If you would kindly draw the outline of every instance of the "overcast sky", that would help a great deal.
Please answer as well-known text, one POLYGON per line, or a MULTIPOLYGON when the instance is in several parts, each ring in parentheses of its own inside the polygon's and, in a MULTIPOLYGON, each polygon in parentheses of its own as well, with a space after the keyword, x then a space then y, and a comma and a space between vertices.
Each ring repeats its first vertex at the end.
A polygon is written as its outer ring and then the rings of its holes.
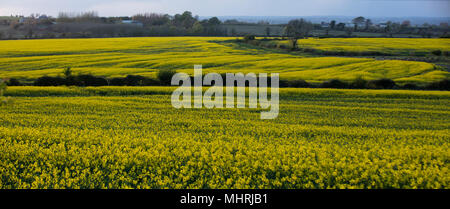
POLYGON ((323 15, 332 16, 370 16, 391 17, 412 16, 445 17, 450 16, 450 0, 0 0, 0 15, 6 15, 17 14, 28 15, 32 13, 48 14, 53 16, 57 15, 59 11, 70 12, 97 11, 100 16, 122 16, 145 12, 152 12, 173 14, 180 13, 186 10, 192 11, 194 15, 205 16, 319 16, 323 15))

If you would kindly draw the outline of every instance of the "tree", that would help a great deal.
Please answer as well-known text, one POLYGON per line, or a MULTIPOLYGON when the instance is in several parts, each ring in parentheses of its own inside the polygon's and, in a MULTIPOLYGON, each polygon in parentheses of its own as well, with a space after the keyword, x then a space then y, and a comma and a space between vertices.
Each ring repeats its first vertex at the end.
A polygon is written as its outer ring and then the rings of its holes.
POLYGON ((266 36, 269 37, 270 37, 271 33, 271 28, 270 27, 266 27, 265 32, 266 32, 266 36))
POLYGON ((231 28, 231 35, 233 36, 237 36, 237 33, 235 28, 231 28))
POLYGON ((71 67, 68 67, 64 69, 63 73, 66 79, 70 78, 72 76, 72 72, 71 67))
POLYGON ((141 22, 145 26, 159 26, 167 24, 169 21, 170 23, 170 19, 169 15, 165 14, 149 13, 145 13, 143 14, 138 14, 133 16, 132 18, 133 20, 141 22))
POLYGON ((385 30, 385 33, 389 33, 391 29, 391 26, 392 22, 390 21, 389 20, 386 24, 386 26, 384 30, 385 30))
POLYGON ((194 23, 193 28, 192 26, 191 32, 196 35, 201 35, 199 34, 203 33, 204 29, 203 25, 199 22, 195 22, 197 23, 194 23))
POLYGON ((286 35, 290 38, 290 41, 292 49, 294 50, 298 48, 298 39, 306 38, 313 29, 313 24, 303 19, 298 19, 296 20, 291 20, 286 27, 285 30, 286 35))
POLYGON ((30 27, 30 29, 28 29, 28 31, 26 35, 26 37, 30 39, 33 38, 33 31, 30 27))
POLYGON ((217 17, 213 17, 208 20, 208 24, 213 25, 220 25, 222 23, 217 17))
POLYGON ((411 26, 411 22, 408 20, 404 20, 406 21, 403 21, 401 25, 402 27, 403 28, 407 28, 411 26))
POLYGON ((355 31, 356 31, 359 25, 361 25, 365 22, 365 18, 361 16, 360 17, 354 18, 352 21, 353 25, 354 23, 354 27, 355 31))
POLYGON ((333 19, 330 23, 330 28, 333 29, 334 29, 336 25, 336 21, 334 20, 333 19))
POLYGON ((373 24, 371 20, 372 19, 366 19, 365 24, 365 29, 366 31, 369 30, 369 29, 373 24))
POLYGON ((389 21, 387 23, 387 27, 385 28, 386 32, 387 33, 391 36, 389 37, 393 37, 393 34, 398 33, 400 31, 401 27, 402 26, 398 23, 393 23, 389 21))
POLYGON ((344 30, 345 28, 345 23, 340 23, 336 25, 336 28, 340 30, 344 30))
POLYGON ((227 32, 224 32, 221 27, 222 22, 216 17, 209 18, 211 19, 201 21, 201 23, 203 26, 205 30, 204 30, 206 35, 221 35, 227 32))
POLYGON ((350 27, 348 28, 346 28, 345 31, 347 34, 347 36, 350 36, 348 37, 352 36, 353 31, 352 30, 350 27))
POLYGON ((448 28, 449 26, 449 24, 445 22, 441 22, 439 25, 439 27, 444 28, 448 28))
POLYGON ((186 29, 191 28, 197 20, 193 17, 191 12, 187 11, 186 11, 182 14, 176 14, 173 21, 175 26, 183 27, 186 29))

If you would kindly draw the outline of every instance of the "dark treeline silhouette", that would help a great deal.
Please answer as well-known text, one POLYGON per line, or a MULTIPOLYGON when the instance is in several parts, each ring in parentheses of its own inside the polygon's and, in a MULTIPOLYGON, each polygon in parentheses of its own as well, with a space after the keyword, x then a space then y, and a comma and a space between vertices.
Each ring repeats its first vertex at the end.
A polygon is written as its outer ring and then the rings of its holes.
POLYGON ((29 17, 21 17, 14 20, 0 21, 0 25, 9 25, 10 29, 6 31, 0 31, 0 39, 31 38, 79 38, 102 37, 130 37, 153 36, 227 36, 227 30, 222 27, 222 22, 216 17, 204 20, 199 20, 198 16, 193 16, 191 12, 187 11, 186 12, 172 16, 165 14, 150 13, 138 14, 131 17, 99 17, 96 12, 74 13, 61 13, 55 18, 44 15, 34 14, 29 17))
POLYGON ((444 22, 438 25, 425 24, 421 25, 412 25, 411 21, 395 22, 388 21, 384 23, 375 24, 369 19, 362 17, 356 17, 350 22, 339 22, 333 21, 318 23, 312 23, 304 19, 295 19, 286 24, 273 24, 263 21, 256 23, 248 23, 232 19, 222 22, 216 17, 200 20, 198 16, 193 16, 191 12, 187 11, 173 16, 167 14, 149 13, 137 14, 133 16, 111 17, 101 17, 95 12, 73 13, 60 13, 55 17, 39 14, 32 14, 27 17, 21 16, 0 18, 0 39, 61 38, 119 37, 164 36, 244 36, 253 33, 260 36, 275 36, 290 37, 294 48, 296 47, 293 40, 310 36, 323 37, 364 37, 370 34, 380 37, 442 37, 446 38, 450 36, 448 23, 444 22), (274 32, 271 27, 279 28, 279 32, 274 32))
MULTIPOLYGON (((160 70, 157 74, 157 78, 155 79, 137 75, 127 75, 126 77, 106 78, 87 74, 73 75, 70 68, 66 68, 63 72, 64 76, 55 76, 57 77, 45 76, 41 77, 35 80, 33 84, 35 86, 79 86, 83 87, 90 86, 170 86, 172 78, 176 73, 176 70, 160 70)), ((279 80, 279 87, 286 88, 326 88, 349 89, 400 89, 423 90, 450 90, 450 80, 446 79, 437 82, 433 82, 421 87, 412 83, 401 85, 396 84, 393 80, 387 78, 374 80, 366 80, 360 77, 359 77, 350 82, 345 82, 337 79, 333 79, 319 83, 309 83, 301 79, 293 80, 279 80)), ((9 86, 21 86, 22 84, 17 79, 11 78, 6 84, 9 86)), ((225 73, 220 74, 224 86, 227 82, 227 77, 225 73)), ((271 78, 267 77, 268 87, 271 83, 271 78)), ((191 82, 194 85, 194 77, 190 76, 191 82)), ((249 81, 245 80, 245 86, 249 86, 249 81)))

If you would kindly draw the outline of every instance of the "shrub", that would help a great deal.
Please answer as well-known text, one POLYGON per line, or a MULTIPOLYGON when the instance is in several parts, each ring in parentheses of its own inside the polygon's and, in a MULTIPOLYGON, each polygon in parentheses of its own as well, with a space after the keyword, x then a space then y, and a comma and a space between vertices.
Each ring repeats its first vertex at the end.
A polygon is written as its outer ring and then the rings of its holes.
POLYGON ((348 87, 347 83, 341 81, 337 79, 331 79, 331 80, 323 82, 320 86, 322 88, 346 88, 348 87))
POLYGON ((288 84, 289 87, 298 88, 304 88, 312 86, 307 82, 303 80, 291 80, 293 81, 289 81, 288 84))
POLYGON ((144 77, 146 78, 142 80, 141 81, 141 85, 144 86, 157 86, 161 85, 159 81, 155 79, 149 78, 144 77))
POLYGON ((367 83, 368 88, 379 89, 392 89, 396 85, 394 81, 390 79, 385 78, 383 79, 373 80, 368 82, 368 85, 367 83))
POLYGON ((64 69, 63 73, 66 79, 67 78, 68 78, 72 76, 72 71, 70 67, 68 67, 64 69))
POLYGON ((70 76, 66 78, 65 81, 65 85, 70 86, 82 86, 83 84, 78 80, 74 77, 72 76, 70 76))
POLYGON ((246 41, 246 42, 255 40, 257 38, 253 35, 245 35, 244 37, 244 41, 246 41))
POLYGON ((364 79, 362 77, 358 77, 350 84, 350 88, 357 89, 363 89, 367 88, 367 84, 368 82, 364 79))
POLYGON ((7 82, 6 82, 8 86, 20 86, 22 85, 20 81, 14 78, 12 78, 7 82))
POLYGON ((409 83, 402 86, 403 89, 407 89, 416 90, 420 88, 415 84, 409 83))
POLYGON ((142 82, 145 78, 145 77, 137 75, 128 75, 124 80, 126 85, 129 86, 141 86, 142 82))
POLYGON ((108 86, 108 82, 105 78, 93 76, 94 75, 79 75, 75 77, 75 81, 81 86, 108 86))
POLYGON ((125 86, 126 84, 125 78, 113 78, 109 80, 109 84, 112 86, 125 86))
MULTIPOLYGON (((289 82, 286 80, 279 80, 279 87, 289 87, 289 82)), ((271 82, 269 80, 271 79, 267 78, 268 82, 268 86, 270 86, 271 82)))
POLYGON ((5 91, 7 87, 7 83, 6 80, 0 79, 0 97, 3 97, 4 91, 5 91))
POLYGON ((173 76, 176 74, 176 70, 170 69, 163 69, 158 71, 157 77, 160 82, 161 85, 171 85, 171 81, 173 76))
POLYGON ((0 79, 0 105, 7 104, 11 101, 11 98, 9 97, 5 97, 3 96, 7 88, 7 84, 8 80, 6 79, 0 79))
POLYGON ((427 89, 434 90, 445 90, 449 91, 450 89, 450 81, 449 79, 445 79, 437 82, 434 82, 430 84, 427 86, 426 87, 427 89))
POLYGON ((43 77, 38 78, 34 83, 35 86, 57 86, 66 85, 66 80, 64 78, 58 77, 43 76, 43 77))
POLYGON ((159 82, 153 79, 147 78, 143 76, 135 75, 128 75, 124 80, 125 85, 130 86, 154 86, 159 85, 159 82))
POLYGON ((433 55, 440 56, 442 55, 442 51, 440 50, 435 50, 431 52, 433 55))

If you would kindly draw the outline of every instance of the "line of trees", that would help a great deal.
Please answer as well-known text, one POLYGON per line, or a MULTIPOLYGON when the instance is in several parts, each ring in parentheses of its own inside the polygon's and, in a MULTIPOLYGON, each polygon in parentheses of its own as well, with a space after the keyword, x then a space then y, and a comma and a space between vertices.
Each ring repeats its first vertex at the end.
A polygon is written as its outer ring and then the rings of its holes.
MULTIPOLYGON (((112 78, 108 79, 102 77, 85 74, 73 75, 71 68, 66 68, 63 72, 63 76, 58 76, 54 77, 46 76, 41 77, 35 80, 33 84, 35 86, 117 86, 170 86, 172 77, 176 74, 176 71, 172 69, 165 69, 158 71, 156 79, 146 77, 137 75, 128 75, 125 77, 112 78)), ((279 87, 300 88, 327 88, 350 89, 402 89, 425 90, 450 90, 450 80, 446 79, 436 82, 431 83, 425 86, 419 86, 413 83, 402 85, 396 84, 393 80, 389 79, 366 80, 361 77, 359 77, 350 82, 345 82, 337 79, 333 79, 317 84, 312 84, 300 79, 294 80, 280 80, 279 87)), ((7 84, 10 86, 21 86, 20 82, 16 79, 10 79, 7 81, 0 80, 0 98, 7 84)), ((221 76, 225 84, 226 82, 226 75, 224 72, 221 76)), ((268 78, 268 83, 271 84, 270 77, 268 78)), ((190 77, 193 83, 194 77, 190 77)))
POLYGON ((18 18, 14 21, 9 21, 10 29, 0 33, 0 38, 4 38, 8 39, 13 38, 74 38, 105 37, 129 37, 152 36, 226 36, 229 32, 222 26, 222 22, 216 17, 200 21, 198 16, 193 16, 191 12, 187 11, 173 16, 167 14, 149 13, 137 14, 131 17, 99 17, 96 12, 72 13, 60 12, 56 18, 45 15, 33 15, 29 17, 22 17, 18 18))
POLYGON ((241 36, 250 34, 249 29, 245 26, 257 28, 259 35, 270 36, 274 34, 300 38, 304 36, 312 36, 311 30, 326 31, 324 36, 328 37, 339 36, 351 37, 356 32, 360 32, 381 33, 387 36, 394 36, 395 34, 410 35, 426 37, 450 37, 448 23, 442 23, 438 25, 423 24, 422 26, 412 26, 409 20, 398 23, 389 21, 385 23, 375 25, 372 20, 361 16, 355 18, 350 22, 354 25, 347 23, 338 23, 334 20, 328 23, 314 24, 303 19, 291 20, 288 24, 282 25, 270 25, 269 22, 261 21, 257 23, 251 23, 241 22, 237 20, 227 20, 223 23, 216 17, 204 20, 200 20, 198 16, 193 16, 191 12, 187 11, 180 14, 173 15, 153 13, 143 13, 132 16, 114 17, 101 17, 95 11, 75 13, 60 12, 57 17, 53 17, 42 14, 33 14, 28 17, 16 17, 0 18, 0 25, 8 25, 9 29, 4 29, 0 31, 0 39, 35 38, 59 38, 120 37, 151 36, 241 36), (283 34, 272 29, 281 26, 286 26, 285 30, 283 34), (329 34, 330 31, 344 31, 346 35, 340 34, 329 34))

